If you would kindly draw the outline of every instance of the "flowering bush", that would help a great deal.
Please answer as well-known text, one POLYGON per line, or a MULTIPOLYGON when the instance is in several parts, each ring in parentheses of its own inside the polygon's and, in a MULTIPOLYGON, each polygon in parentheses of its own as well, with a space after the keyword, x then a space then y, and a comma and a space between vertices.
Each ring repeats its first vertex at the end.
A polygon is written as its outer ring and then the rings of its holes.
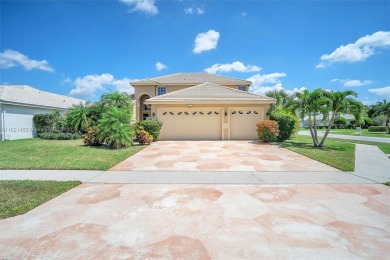
POLYGON ((98 140, 97 135, 98 129, 95 125, 94 127, 89 127, 88 126, 87 131, 83 136, 83 141, 85 145, 92 146, 100 146, 103 144, 98 140))
POLYGON ((265 120, 256 124, 257 129, 258 139, 264 142, 272 142, 276 141, 279 133, 278 127, 278 123, 276 121, 272 120, 265 120))
POLYGON ((135 131, 136 135, 136 141, 140 143, 139 144, 143 145, 144 144, 151 144, 153 140, 153 136, 148 133, 148 132, 144 130, 144 127, 139 125, 136 129, 135 131))

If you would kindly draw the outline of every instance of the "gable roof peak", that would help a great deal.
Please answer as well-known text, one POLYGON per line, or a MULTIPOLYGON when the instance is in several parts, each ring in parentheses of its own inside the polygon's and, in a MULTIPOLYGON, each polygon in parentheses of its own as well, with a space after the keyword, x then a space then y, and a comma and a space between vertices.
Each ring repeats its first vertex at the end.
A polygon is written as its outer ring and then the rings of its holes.
POLYGON ((152 84, 163 85, 165 84, 170 85, 170 84, 175 85, 196 85, 208 82, 224 85, 240 85, 249 86, 252 82, 245 80, 213 74, 211 74, 204 72, 193 72, 189 73, 179 73, 173 74, 157 77, 144 79, 130 82, 131 85, 148 85, 152 84))

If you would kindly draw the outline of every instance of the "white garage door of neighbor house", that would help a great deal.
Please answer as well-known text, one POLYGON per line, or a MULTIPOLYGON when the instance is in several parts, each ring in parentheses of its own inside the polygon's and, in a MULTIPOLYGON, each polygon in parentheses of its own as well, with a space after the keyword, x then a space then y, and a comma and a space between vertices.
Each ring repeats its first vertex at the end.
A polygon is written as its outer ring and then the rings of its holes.
POLYGON ((250 140, 257 139, 256 124, 263 120, 263 109, 256 107, 233 107, 229 109, 230 119, 230 140, 250 140))
POLYGON ((158 119, 163 122, 163 124, 160 135, 161 140, 222 140, 222 108, 214 107, 209 107, 201 108, 193 107, 191 108, 162 108, 158 110, 158 119))

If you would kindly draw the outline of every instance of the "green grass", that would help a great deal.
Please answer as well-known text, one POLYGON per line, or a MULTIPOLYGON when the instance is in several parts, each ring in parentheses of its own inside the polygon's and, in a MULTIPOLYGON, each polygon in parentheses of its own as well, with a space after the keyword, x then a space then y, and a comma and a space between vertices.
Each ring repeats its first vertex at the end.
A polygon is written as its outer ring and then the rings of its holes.
POLYGON ((385 185, 390 186, 390 182, 385 182, 387 183, 382 183, 385 185))
POLYGON ((0 219, 16 216, 25 213, 49 200, 81 184, 81 182, 75 181, 58 182, 56 181, 36 181, 26 180, 22 181, 18 180, 10 180, 8 181, 0 181, 0 219))
MULTIPOLYGON (((389 134, 382 132, 368 132, 368 129, 362 129, 362 133, 363 134, 359 135, 359 130, 355 129, 331 129, 330 133, 333 134, 349 135, 354 136, 358 136, 377 137, 390 138, 390 134, 389 134)), ((327 131, 324 129, 318 129, 318 131, 323 132, 327 131)))
POLYGON ((303 155, 331 166, 344 171, 354 171, 355 157, 355 145, 347 143, 340 142, 333 140, 326 140, 324 147, 320 148, 314 147, 310 136, 296 136, 291 139, 279 144, 280 146, 303 155))
POLYGON ((0 169, 47 169, 70 170, 107 170, 120 162, 144 148, 146 146, 134 146, 116 150, 99 147, 95 147, 85 146, 81 140, 44 140, 35 138, 33 139, 28 139, 0 142, 0 169))
POLYGON ((380 149, 386 154, 390 154, 390 143, 383 143, 364 141, 356 140, 342 139, 330 138, 328 137, 325 142, 325 144, 330 140, 335 141, 347 143, 351 143, 364 144, 377 146, 380 149))

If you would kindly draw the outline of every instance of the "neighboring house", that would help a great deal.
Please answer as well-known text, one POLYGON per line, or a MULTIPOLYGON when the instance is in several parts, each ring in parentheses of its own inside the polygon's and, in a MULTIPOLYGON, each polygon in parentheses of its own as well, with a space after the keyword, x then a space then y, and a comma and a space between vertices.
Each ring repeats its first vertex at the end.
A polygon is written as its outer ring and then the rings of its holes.
MULTIPOLYGON (((329 124, 329 118, 331 118, 333 114, 331 111, 329 114, 328 120, 322 121, 323 117, 322 114, 316 116, 316 125, 319 126, 328 126, 329 124)), ((340 114, 339 116, 347 119, 347 125, 348 125, 352 122, 350 121, 355 119, 355 117, 353 115, 349 114, 340 114)), ((308 116, 305 116, 303 121, 300 121, 300 127, 309 127, 308 116)))
POLYGON ((180 73, 171 75, 135 81, 130 83, 134 88, 136 103, 135 110, 136 120, 140 121, 151 118, 164 122, 160 135, 160 140, 224 140, 257 139, 256 123, 269 118, 267 114, 270 105, 277 101, 275 99, 247 92, 252 82, 244 80, 204 73, 180 73))
POLYGON ((36 133, 33 121, 33 115, 37 114, 50 113, 56 110, 63 112, 74 105, 84 103, 86 101, 78 99, 52 93, 46 92, 24 85, 0 85, 0 141, 36 137, 36 133))

